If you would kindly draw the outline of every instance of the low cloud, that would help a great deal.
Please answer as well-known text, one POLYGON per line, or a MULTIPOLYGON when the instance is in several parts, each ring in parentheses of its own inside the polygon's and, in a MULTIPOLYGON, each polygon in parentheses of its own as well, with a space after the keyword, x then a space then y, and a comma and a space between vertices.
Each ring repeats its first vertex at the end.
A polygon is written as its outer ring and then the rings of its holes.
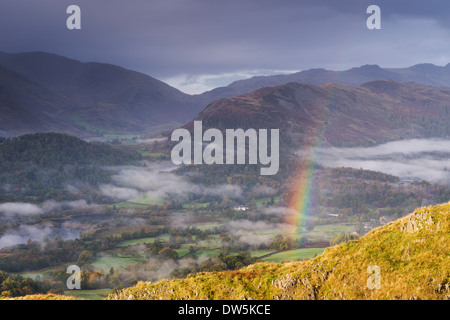
POLYGON ((70 239, 74 239, 79 237, 79 230, 75 228, 71 228, 64 225, 58 227, 54 227, 50 224, 44 224, 40 225, 22 225, 18 228, 12 231, 7 232, 0 237, 0 249, 6 247, 19 244, 25 244, 30 239, 34 241, 42 241, 46 237, 52 239, 56 237, 60 237, 65 240, 70 239))
POLYGON ((175 213, 171 214, 169 218, 169 225, 175 228, 186 228, 191 225, 195 223, 195 221, 196 217, 191 213, 187 212, 184 212, 180 213, 175 213))
POLYGON ((199 192, 198 187, 189 182, 182 177, 170 172, 173 168, 159 164, 150 164, 149 166, 143 167, 128 167, 120 169, 120 171, 112 177, 114 183, 122 188, 127 188, 136 190, 140 192, 144 192, 148 195, 157 198, 164 198, 170 195, 176 194, 195 193, 199 192))
MULTIPOLYGON (((146 261, 141 263, 124 266, 119 266, 115 268, 120 274, 121 281, 129 285, 136 281, 157 281, 170 278, 173 271, 185 268, 195 269, 205 261, 209 259, 219 262, 219 260, 215 257, 209 257, 202 255, 196 258, 184 257, 177 260, 168 259, 166 260, 162 260, 157 257, 153 256, 148 257, 146 261)), ((127 248, 127 252, 132 255, 141 255, 145 252, 148 252, 148 248, 144 245, 134 245, 134 246, 127 248)), ((104 253, 98 253, 96 256, 106 258, 116 258, 116 256, 104 253)))
POLYGON ((167 78, 163 81, 179 90, 189 94, 200 94, 207 91, 213 90, 214 88, 226 86, 235 81, 239 80, 248 79, 255 76, 262 75, 288 74, 298 72, 298 70, 242 70, 240 71, 230 72, 215 74, 200 74, 194 75, 180 74, 167 78))
POLYGON ((171 171, 177 168, 170 163, 149 163, 143 167, 132 166, 113 168, 117 172, 112 176, 113 184, 106 184, 101 186, 99 190, 101 194, 120 200, 129 200, 144 196, 151 199, 166 199, 172 196, 179 196, 184 197, 190 194, 217 196, 235 199, 241 198, 243 194, 242 188, 236 185, 226 184, 217 185, 208 187, 190 182, 186 177, 175 174, 171 171))
POLYGON ((275 224, 271 224, 263 221, 253 221, 242 219, 244 220, 240 220, 232 221, 226 224, 226 225, 232 233, 238 231, 257 231, 268 230, 273 229, 278 227, 279 226, 275 224))
POLYGON ((59 202, 52 200, 48 200, 41 204, 41 208, 46 212, 57 210, 66 209, 84 209, 96 207, 98 206, 94 204, 89 204, 85 201, 87 200, 80 199, 82 200, 67 201, 63 201, 59 202))
POLYGON ((8 217, 29 216, 42 214, 48 212, 65 209, 80 209, 93 208, 98 206, 94 204, 88 204, 85 200, 65 201, 58 202, 53 200, 48 200, 40 204, 36 204, 17 202, 9 202, 0 204, 0 213, 2 213, 8 217))
POLYGON ((323 166, 332 167, 350 167, 383 172, 404 178, 412 178, 429 181, 435 183, 449 183, 450 179, 450 140, 434 139, 414 139, 410 140, 406 140, 390 142, 373 147, 363 148, 321 148, 317 150, 317 162, 323 166))
POLYGON ((106 184, 99 187, 100 193, 111 198, 117 199, 120 200, 126 200, 138 198, 142 193, 135 189, 131 188, 118 187, 110 184, 106 184))
POLYGON ((271 187, 267 186, 256 186, 252 188, 251 193, 255 196, 271 196, 276 194, 277 192, 277 190, 271 187))
POLYGON ((267 245, 272 241, 272 235, 268 234, 264 234, 264 231, 268 231, 276 229, 279 229, 282 225, 269 223, 262 221, 253 221, 242 219, 244 220, 231 221, 225 225, 229 231, 230 236, 234 237, 238 242, 244 244, 253 246, 257 246, 262 244, 267 245))
POLYGON ((242 196, 243 192, 241 187, 237 185, 226 184, 220 185, 214 186, 210 188, 204 188, 201 193, 203 194, 215 196, 220 196, 224 198, 238 199, 243 197, 242 196))
POLYGON ((266 214, 273 215, 279 217, 284 217, 288 215, 291 215, 298 214, 296 210, 290 208, 284 207, 269 207, 267 208, 263 208, 263 212, 266 214))
POLYGON ((13 216, 17 215, 20 216, 24 216, 35 215, 43 213, 45 211, 39 206, 34 204, 26 203, 17 203, 10 202, 6 203, 0 204, 0 212, 3 213, 8 216, 13 216))

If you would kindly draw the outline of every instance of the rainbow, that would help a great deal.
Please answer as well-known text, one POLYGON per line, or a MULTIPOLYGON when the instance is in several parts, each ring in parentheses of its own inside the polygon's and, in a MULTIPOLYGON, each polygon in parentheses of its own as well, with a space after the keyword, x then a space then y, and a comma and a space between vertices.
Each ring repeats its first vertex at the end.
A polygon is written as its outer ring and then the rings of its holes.
POLYGON ((313 187, 313 180, 315 171, 314 166, 314 150, 312 150, 309 155, 302 160, 296 170, 297 174, 296 174, 292 193, 288 205, 289 209, 289 215, 287 220, 288 224, 294 227, 296 234, 300 234, 302 230, 306 217, 310 214, 311 202, 312 202, 311 195, 313 187))
POLYGON ((295 228, 295 234, 298 235, 302 234, 306 218, 311 214, 312 198, 312 192, 314 188, 315 166, 318 153, 317 152, 321 146, 321 142, 325 127, 325 123, 321 122, 320 126, 315 129, 316 135, 310 144, 302 150, 302 154, 301 159, 296 168, 292 187, 288 203, 289 213, 287 219, 287 223, 291 226, 295 228))

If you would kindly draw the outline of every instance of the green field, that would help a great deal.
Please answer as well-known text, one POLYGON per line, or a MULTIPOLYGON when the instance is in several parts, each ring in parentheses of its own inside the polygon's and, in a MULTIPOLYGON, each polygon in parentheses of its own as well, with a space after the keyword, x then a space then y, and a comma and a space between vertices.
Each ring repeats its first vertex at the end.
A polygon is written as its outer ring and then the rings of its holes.
POLYGON ((71 264, 74 264, 75 262, 72 263, 62 264, 62 265, 50 267, 38 270, 25 272, 15 273, 10 273, 12 274, 16 274, 21 276, 24 278, 30 278, 34 280, 38 275, 41 279, 41 280, 44 279, 45 273, 49 271, 60 271, 65 270, 64 268, 71 264))
POLYGON ((150 237, 134 239, 127 240, 123 241, 118 244, 117 243, 117 247, 123 247, 140 244, 149 244, 153 243, 156 239, 162 240, 160 241, 165 242, 169 240, 169 236, 163 236, 159 237, 150 237))
MULTIPOLYGON (((257 199, 253 202, 255 202, 255 205, 260 206, 265 204, 266 203, 270 203, 272 197, 267 197, 263 198, 257 199)), ((274 204, 277 204, 281 198, 280 196, 274 196, 274 204)))
POLYGON ((111 293, 112 289, 106 288, 107 289, 86 290, 76 290, 64 291, 64 295, 71 296, 75 297, 79 299, 92 300, 101 300, 105 298, 111 293))
POLYGON ((24 278, 30 278, 34 280, 35 280, 38 275, 42 280, 44 276, 44 272, 42 271, 37 271, 35 272, 30 272, 20 273, 20 275, 24 278))
POLYGON ((129 200, 126 202, 139 205, 164 205, 165 201, 164 199, 156 198, 152 198, 147 195, 148 194, 143 194, 142 196, 136 199, 129 200))
POLYGON ((200 250, 196 250, 193 254, 194 256, 199 257, 203 256, 204 257, 210 257, 217 256, 221 253, 220 252, 219 250, 209 249, 211 250, 205 249, 198 249, 200 250))
POLYGON ((271 253, 275 251, 271 249, 266 249, 268 250, 251 250, 250 253, 251 257, 260 257, 271 253))
POLYGON ((265 261, 272 262, 276 262, 278 263, 286 261, 297 260, 308 259, 313 257, 318 254, 322 254, 324 252, 325 248, 301 248, 303 249, 298 249, 280 252, 269 256, 262 259, 265 261))
POLYGON ((351 233, 355 229, 354 225, 336 224, 327 224, 325 225, 316 225, 313 230, 305 233, 304 236, 310 241, 330 241, 336 234, 345 233, 351 233))
POLYGON ((204 230, 213 229, 215 227, 219 227, 223 224, 219 223, 202 223, 204 224, 192 225, 196 228, 200 230, 204 230))
POLYGON ((102 268, 106 273, 112 267, 115 269, 119 267, 125 267, 125 266, 134 264, 142 262, 147 260, 143 257, 100 257, 102 258, 98 258, 91 264, 93 265, 95 270, 99 272, 102 268))

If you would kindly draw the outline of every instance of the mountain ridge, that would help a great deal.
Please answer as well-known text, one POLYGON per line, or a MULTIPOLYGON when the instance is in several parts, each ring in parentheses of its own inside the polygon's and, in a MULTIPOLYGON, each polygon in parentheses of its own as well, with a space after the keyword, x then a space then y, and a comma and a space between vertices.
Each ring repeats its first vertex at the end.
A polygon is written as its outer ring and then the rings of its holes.
POLYGON ((13 123, 20 123, 22 118, 16 114, 13 122, 0 121, 0 129, 15 135, 40 131, 52 131, 51 123, 62 124, 63 129, 56 127, 55 130, 78 135, 96 135, 109 132, 126 133, 148 133, 155 126, 177 121, 181 123, 190 119, 197 113, 189 96, 174 88, 152 77, 114 65, 94 62, 82 62, 53 54, 38 52, 12 54, 0 53, 0 89, 9 95, 9 100, 4 99, 0 100, 0 112, 5 113, 9 110, 5 106, 20 105, 22 109, 39 116, 44 111, 53 110, 47 114, 48 120, 36 128, 15 129, 13 123), (24 93, 16 90, 23 87, 22 82, 27 82, 29 88, 32 83, 35 87, 24 93), (24 101, 23 97, 28 95, 36 96, 34 100, 30 99, 24 101), (21 77, 10 78, 11 72, 21 77), (33 92, 42 92, 37 97, 33 92))
POLYGON ((108 133, 119 134, 138 134, 155 135, 169 129, 174 129, 193 119, 207 106, 224 98, 228 99, 246 94, 264 87, 283 85, 292 82, 306 83, 318 86, 330 83, 352 86, 360 86, 368 82, 380 80, 423 83, 427 85, 450 87, 450 64, 443 67, 427 64, 420 64, 407 68, 382 68, 377 65, 365 65, 342 71, 332 71, 318 68, 285 75, 259 76, 248 79, 236 81, 225 87, 220 87, 202 94, 192 95, 186 94, 150 76, 107 63, 83 62, 57 55, 43 52, 6 53, 0 51, 0 112, 3 116, 0 120, 0 134, 4 136, 14 136, 28 133, 53 131, 71 134, 81 137, 101 136, 108 133))
POLYGON ((242 94, 246 92, 252 91, 260 87, 278 85, 290 82, 304 82, 317 85, 321 85, 328 82, 339 83, 354 86, 358 86, 366 82, 377 80, 391 80, 403 82, 415 82, 435 86, 439 86, 450 87, 450 64, 443 66, 438 66, 428 63, 422 63, 406 68, 382 68, 378 65, 363 65, 359 67, 354 67, 347 70, 339 71, 328 70, 323 68, 314 68, 288 74, 261 76, 255 76, 249 79, 237 80, 226 86, 213 89, 202 94, 212 100, 218 96, 225 97, 230 97, 242 94))
POLYGON ((367 146, 390 141, 412 138, 449 137, 450 88, 438 88, 421 84, 398 82, 390 80, 376 80, 357 87, 340 84, 328 83, 319 86, 305 83, 292 82, 282 85, 264 87, 248 93, 230 98, 222 98, 211 103, 192 120, 183 127, 192 130, 194 121, 202 121, 204 128, 217 128, 223 130, 230 128, 256 129, 263 128, 279 128, 282 142, 292 147, 296 147, 320 143, 324 145, 337 146, 367 146))

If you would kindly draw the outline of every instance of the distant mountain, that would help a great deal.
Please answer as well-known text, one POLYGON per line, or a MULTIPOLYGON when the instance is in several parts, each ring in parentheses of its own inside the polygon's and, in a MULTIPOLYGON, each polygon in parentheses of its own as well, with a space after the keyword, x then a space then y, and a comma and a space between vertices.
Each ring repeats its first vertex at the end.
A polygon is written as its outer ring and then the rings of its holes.
POLYGON ((201 97, 204 101, 210 101, 226 97, 231 97, 239 95, 267 86, 281 85, 290 82, 302 82, 317 85, 321 85, 327 83, 335 83, 353 86, 358 86, 364 83, 379 80, 391 80, 403 82, 413 82, 440 87, 450 87, 450 63, 443 67, 430 64, 419 64, 408 68, 382 68, 377 65, 365 65, 347 70, 343 71, 333 71, 322 69, 311 69, 295 73, 289 74, 265 76, 256 76, 249 79, 239 80, 234 82, 227 86, 217 88, 202 94, 201 97))
MULTIPOLYGON (((399 82, 414 82, 437 86, 450 87, 450 65, 440 67, 430 64, 423 64, 401 69, 383 69, 376 65, 367 65, 344 71, 331 71, 323 69, 314 69, 286 75, 261 76, 235 82, 225 87, 217 88, 199 95, 188 95, 152 77, 109 64, 90 62, 86 63, 53 54, 41 52, 18 53, 14 54, 0 52, 0 136, 12 136, 38 132, 61 132, 81 137, 98 136, 104 134, 156 134, 179 126, 191 120, 209 104, 225 104, 229 101, 220 99, 241 96, 263 87, 283 85, 292 82, 299 82, 319 86, 329 83, 351 86, 357 86, 376 80, 391 80, 399 82)), ((224 123, 235 115, 231 114, 224 114, 224 123)), ((305 114, 297 126, 311 117, 305 114)), ((298 110, 291 110, 295 115, 291 122, 299 116, 298 110)), ((237 98, 229 102, 236 103, 243 98, 237 98)), ((275 111, 266 110, 266 116, 275 111)))
POLYGON ((66 104, 64 97, 52 93, 48 88, 13 71, 0 66, 0 134, 5 133, 6 137, 9 133, 32 132, 38 132, 44 130, 50 131, 69 132, 80 134, 80 131, 74 128, 60 120, 54 118, 52 115, 59 112, 58 106, 66 104))
POLYGON ((190 96, 164 83, 149 76, 113 65, 97 63, 84 63, 56 55, 40 52, 16 54, 0 53, 0 113, 4 116, 0 117, 0 131, 18 134, 52 130, 80 135, 104 133, 150 133, 157 126, 161 126, 188 121, 197 114, 201 107, 194 108, 195 104, 190 96))
MULTIPOLYGON (((292 146, 321 142, 325 145, 342 146, 368 145, 407 138, 442 137, 450 137, 450 88, 439 88, 419 84, 380 80, 367 83, 357 87, 329 83, 319 86, 310 84, 293 82, 277 86, 265 87, 240 96, 220 99, 209 104, 194 120, 202 121, 205 129, 209 127, 222 129, 233 128, 280 128, 282 142, 292 146)), ((183 127, 193 129, 193 120, 183 127)))

